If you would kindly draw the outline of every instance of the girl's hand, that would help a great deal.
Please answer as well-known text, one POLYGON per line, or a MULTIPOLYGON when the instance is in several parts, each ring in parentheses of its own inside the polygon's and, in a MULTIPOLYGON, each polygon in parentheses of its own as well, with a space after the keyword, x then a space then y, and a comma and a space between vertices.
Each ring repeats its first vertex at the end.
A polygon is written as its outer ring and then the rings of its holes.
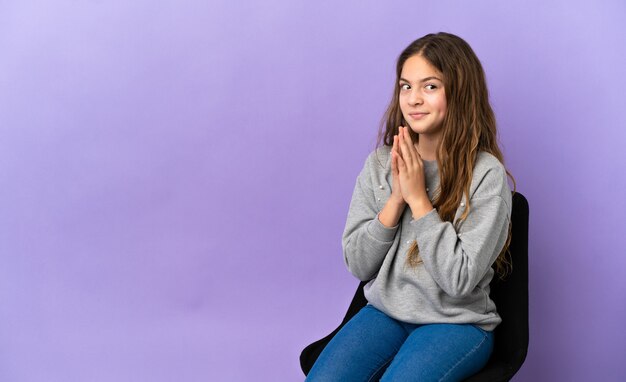
POLYGON ((390 199, 400 205, 406 204, 404 199, 400 188, 399 171, 398 165, 399 149, 398 142, 399 136, 395 134, 391 152, 392 156, 391 162, 392 176, 392 191, 390 199))
POLYGON ((407 128, 401 126, 399 129, 398 146, 400 150, 400 155, 396 155, 398 164, 400 189, 403 199, 409 204, 420 202, 424 200, 428 201, 428 195, 425 188, 425 179, 423 163, 420 155, 417 150, 417 144, 413 144, 409 134, 407 128))

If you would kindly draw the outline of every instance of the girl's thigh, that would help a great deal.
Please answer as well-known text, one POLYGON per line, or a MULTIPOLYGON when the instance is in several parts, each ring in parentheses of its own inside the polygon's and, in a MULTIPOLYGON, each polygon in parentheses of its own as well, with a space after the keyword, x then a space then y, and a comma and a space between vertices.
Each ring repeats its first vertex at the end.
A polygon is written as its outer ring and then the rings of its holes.
POLYGON ((369 304, 364 307, 342 327, 323 350, 307 376, 306 381, 360 381, 364 382, 378 380, 402 345, 408 334, 400 323, 369 304))
POLYGON ((494 332, 487 332, 474 325, 468 324, 430 324, 417 327, 411 332, 380 381, 460 381, 474 374, 483 368, 489 360, 493 349, 494 339, 494 332))

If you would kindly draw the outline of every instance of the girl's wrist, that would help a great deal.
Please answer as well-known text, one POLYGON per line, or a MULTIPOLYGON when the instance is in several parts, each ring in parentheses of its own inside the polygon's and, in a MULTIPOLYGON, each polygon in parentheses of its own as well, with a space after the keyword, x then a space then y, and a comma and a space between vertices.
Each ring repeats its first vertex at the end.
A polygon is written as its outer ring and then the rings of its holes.
POLYGON ((427 199, 418 199, 413 201, 409 204, 414 220, 416 220, 427 214, 429 212, 434 208, 431 202, 427 199))
POLYGON ((396 197, 392 196, 391 198, 390 196, 390 201, 396 205, 400 207, 404 206, 407 204, 405 200, 400 196, 401 197, 396 197))

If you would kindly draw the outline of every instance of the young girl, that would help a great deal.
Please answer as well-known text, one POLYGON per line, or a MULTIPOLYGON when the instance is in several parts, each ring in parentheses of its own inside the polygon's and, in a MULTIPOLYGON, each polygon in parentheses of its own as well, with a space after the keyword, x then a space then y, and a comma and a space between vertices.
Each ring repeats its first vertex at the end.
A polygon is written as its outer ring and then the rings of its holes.
POLYGON ((356 181, 342 240, 344 260, 349 271, 361 281, 371 280, 363 289, 368 302, 329 342, 308 374, 308 381, 460 381, 479 371, 489 360, 494 344, 494 328, 502 321, 490 296, 489 284, 494 274, 493 263, 500 274, 504 274, 510 264, 504 256, 510 240, 511 191, 507 182, 507 174, 516 183, 503 164, 503 157, 497 143, 495 118, 489 103, 484 71, 472 48, 459 37, 446 33, 428 34, 412 43, 400 54, 397 62, 395 91, 385 116, 383 145, 369 155, 356 181))

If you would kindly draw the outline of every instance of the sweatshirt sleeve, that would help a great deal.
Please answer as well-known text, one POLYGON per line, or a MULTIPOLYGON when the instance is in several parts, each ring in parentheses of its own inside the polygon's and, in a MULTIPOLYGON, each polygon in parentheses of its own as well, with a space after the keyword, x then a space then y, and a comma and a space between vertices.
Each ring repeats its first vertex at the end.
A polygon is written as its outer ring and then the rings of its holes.
POLYGON ((466 219, 460 226, 458 234, 451 222, 443 221, 435 208, 417 220, 411 220, 410 224, 418 244, 419 254, 427 271, 443 291, 453 297, 462 297, 472 292, 496 259, 502 249, 507 238, 511 209, 511 194, 503 168, 494 168, 487 171, 470 201, 470 211, 466 219))
POLYGON ((371 154, 357 178, 352 197, 345 227, 342 238, 343 257, 348 270, 361 281, 366 281, 374 278, 393 242, 399 223, 394 227, 385 227, 378 218, 379 212, 372 186, 370 167, 371 154))

